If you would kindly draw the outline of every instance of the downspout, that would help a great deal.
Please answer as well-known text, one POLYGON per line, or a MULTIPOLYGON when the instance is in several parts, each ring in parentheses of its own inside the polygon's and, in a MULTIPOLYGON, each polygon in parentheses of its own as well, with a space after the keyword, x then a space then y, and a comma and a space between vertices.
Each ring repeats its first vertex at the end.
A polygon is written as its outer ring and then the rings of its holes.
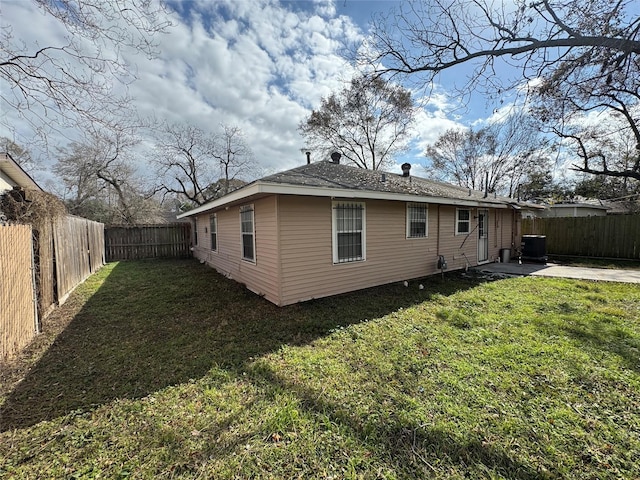
POLYGON ((514 208, 512 211, 512 230, 511 234, 512 240, 512 249, 514 249, 514 253, 515 255, 516 239, 516 232, 517 228, 516 221, 516 211, 514 208))
POLYGON ((440 240, 441 230, 440 226, 441 224, 441 220, 440 216, 441 214, 440 210, 441 206, 442 205, 438 204, 437 209, 437 256, 441 255, 440 254, 440 240))
MULTIPOLYGON (((278 258, 277 261, 277 270, 278 292, 278 307, 283 305, 283 264, 281 245, 281 220, 280 209, 281 195, 275 195, 276 235, 276 243, 277 245, 276 250, 278 258)), ((307 158, 310 164, 310 152, 307 152, 307 158)))

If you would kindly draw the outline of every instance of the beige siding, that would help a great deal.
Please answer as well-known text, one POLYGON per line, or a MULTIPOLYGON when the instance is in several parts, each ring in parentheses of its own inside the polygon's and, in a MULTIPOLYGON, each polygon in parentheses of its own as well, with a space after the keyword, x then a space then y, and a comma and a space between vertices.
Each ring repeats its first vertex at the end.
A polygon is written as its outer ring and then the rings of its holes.
MULTIPOLYGON (((474 223, 477 209, 471 209, 472 221, 470 235, 455 235, 455 207, 428 205, 428 238, 406 239, 406 202, 366 200, 366 261, 334 265, 332 254, 332 204, 330 198, 292 197, 282 196, 279 203, 282 277, 282 304, 288 304, 388 283, 426 276, 437 273, 437 255, 445 255, 450 270, 477 265, 477 230, 474 223)), ((489 214, 489 260, 495 260, 499 254, 499 248, 510 247, 510 231, 506 245, 504 229, 510 229, 509 216, 498 210, 490 209, 489 214)))
POLYGON ((217 250, 212 252, 209 225, 210 213, 198 216, 198 244, 194 250, 194 255, 216 269, 221 273, 239 282, 243 283, 251 290, 276 304, 280 304, 279 265, 277 225, 277 196, 273 196, 252 202, 254 209, 255 243, 256 247, 255 256, 255 263, 241 259, 240 211, 238 206, 216 212, 217 218, 217 250))
POLYGON ((451 206, 442 205, 440 208, 440 243, 439 254, 444 256, 447 262, 449 270, 465 268, 469 266, 473 266, 477 264, 477 231, 474 216, 477 216, 477 209, 470 209, 471 221, 469 234, 460 234, 456 235, 455 231, 456 213, 456 208, 451 206))
MULTIPOLYGON (((406 203, 397 201, 366 200, 366 261, 338 264, 333 264, 332 241, 332 199, 328 198, 276 195, 253 201, 255 216, 256 263, 241 260, 241 244, 239 206, 217 211, 218 249, 214 253, 210 248, 209 213, 198 216, 198 244, 194 250, 195 256, 274 303, 284 305, 383 284, 427 276, 438 272, 437 265, 438 255, 444 255, 450 271, 477 265, 477 209, 471 208, 471 233, 467 235, 455 235, 456 207, 428 204, 428 238, 406 239, 406 203)), ((500 248, 511 248, 513 215, 510 209, 489 209, 489 261, 498 259, 500 248)))
POLYGON ((499 210, 502 217, 501 228, 501 242, 502 248, 511 248, 511 255, 514 256, 514 249, 515 245, 513 243, 514 239, 513 234, 513 223, 514 215, 516 214, 514 210, 510 209, 506 210, 499 210))

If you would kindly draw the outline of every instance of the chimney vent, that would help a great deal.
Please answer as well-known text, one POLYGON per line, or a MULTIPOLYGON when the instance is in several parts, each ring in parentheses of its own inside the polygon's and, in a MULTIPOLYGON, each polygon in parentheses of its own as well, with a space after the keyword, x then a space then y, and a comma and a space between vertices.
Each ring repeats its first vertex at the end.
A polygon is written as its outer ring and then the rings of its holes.
POLYGON ((331 158, 333 162, 333 163, 338 164, 340 163, 341 155, 339 152, 334 152, 331 154, 331 158))
POLYGON ((409 177, 410 175, 411 164, 409 163, 403 163, 401 166, 402 171, 403 173, 403 177, 409 177))
POLYGON ((306 154, 307 164, 309 165, 311 162, 311 152, 307 151, 306 154))

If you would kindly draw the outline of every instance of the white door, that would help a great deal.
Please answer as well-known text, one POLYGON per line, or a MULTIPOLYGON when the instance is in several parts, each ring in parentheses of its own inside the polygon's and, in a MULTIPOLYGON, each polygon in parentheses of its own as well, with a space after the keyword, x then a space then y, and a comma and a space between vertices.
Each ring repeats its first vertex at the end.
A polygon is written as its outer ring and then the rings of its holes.
POLYGON ((480 263, 488 261, 488 253, 489 241, 488 236, 489 214, 488 210, 478 210, 478 263, 480 263))

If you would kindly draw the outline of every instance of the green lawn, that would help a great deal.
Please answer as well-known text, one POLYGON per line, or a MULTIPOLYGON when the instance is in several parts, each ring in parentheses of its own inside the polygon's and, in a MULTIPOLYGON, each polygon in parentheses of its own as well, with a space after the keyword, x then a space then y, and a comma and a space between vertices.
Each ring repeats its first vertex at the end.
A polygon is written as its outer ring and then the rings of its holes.
POLYGON ((423 280, 423 291, 413 281, 408 288, 397 284, 283 308, 276 307, 193 260, 111 263, 83 284, 47 322, 64 330, 54 340, 55 328, 39 338, 18 362, 2 367, 0 393, 0 478, 320 478, 455 479, 459 478, 570 479, 640 478, 640 286, 538 278, 518 278, 489 282, 452 273, 423 280), (26 365, 32 368, 17 382, 26 365))

